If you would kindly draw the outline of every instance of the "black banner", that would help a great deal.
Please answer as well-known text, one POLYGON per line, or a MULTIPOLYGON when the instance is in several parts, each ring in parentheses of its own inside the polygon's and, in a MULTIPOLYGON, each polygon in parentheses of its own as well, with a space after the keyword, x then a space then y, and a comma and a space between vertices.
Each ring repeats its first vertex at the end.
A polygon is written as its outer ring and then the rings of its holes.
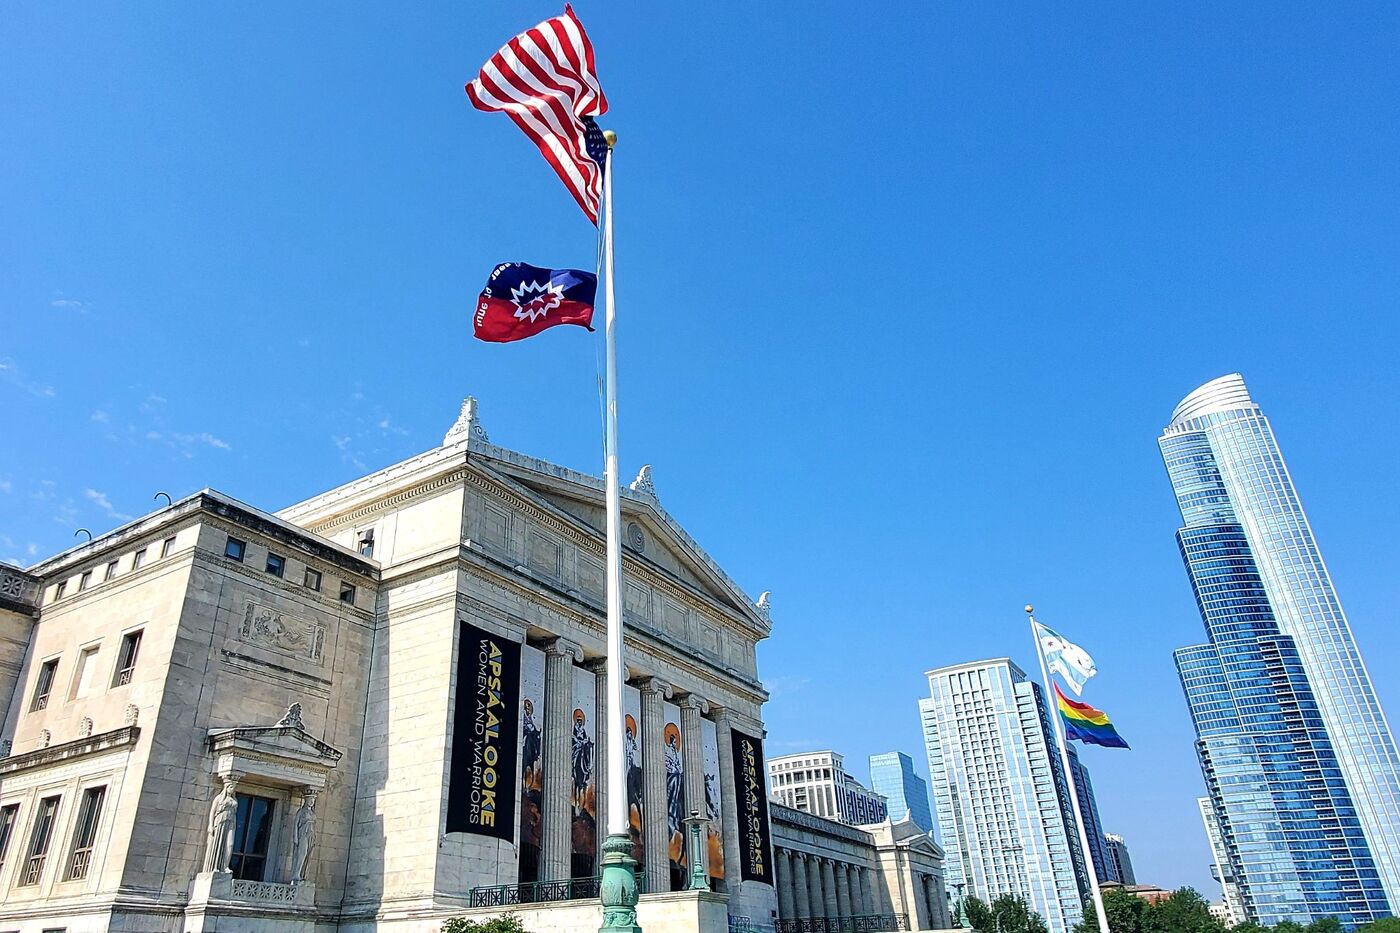
POLYGON ((733 729, 731 733, 734 768, 735 796, 738 811, 741 879, 773 884, 774 880, 765 766, 762 740, 733 729))
POLYGON ((516 828, 515 809, 518 740, 520 673, 520 645, 460 620, 459 653, 446 824, 446 831, 484 835, 513 841, 516 828))

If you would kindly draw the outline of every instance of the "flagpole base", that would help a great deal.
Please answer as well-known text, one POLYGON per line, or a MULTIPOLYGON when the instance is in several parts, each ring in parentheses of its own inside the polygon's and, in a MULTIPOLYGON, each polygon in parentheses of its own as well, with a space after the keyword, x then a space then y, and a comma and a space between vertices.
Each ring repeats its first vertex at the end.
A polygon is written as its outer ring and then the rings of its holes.
POLYGON ((631 857, 632 841, 629 836, 612 834, 607 836, 603 846, 600 896, 603 908, 602 923, 599 933, 641 933, 641 928, 637 923, 636 906, 640 897, 635 870, 637 862, 631 857))

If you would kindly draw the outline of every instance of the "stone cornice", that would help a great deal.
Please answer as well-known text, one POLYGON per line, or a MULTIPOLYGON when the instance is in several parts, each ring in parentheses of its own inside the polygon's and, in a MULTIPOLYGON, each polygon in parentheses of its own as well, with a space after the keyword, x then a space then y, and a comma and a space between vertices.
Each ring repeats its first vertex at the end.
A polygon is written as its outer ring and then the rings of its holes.
POLYGON ((863 845, 875 847, 875 839, 871 834, 851 826, 800 811, 778 803, 770 797, 768 802, 771 821, 779 822, 824 835, 833 836, 863 845))
POLYGON ((138 740, 141 729, 137 726, 131 725, 64 743, 5 758, 0 759, 0 777, 10 776, 29 770, 133 745, 138 740))

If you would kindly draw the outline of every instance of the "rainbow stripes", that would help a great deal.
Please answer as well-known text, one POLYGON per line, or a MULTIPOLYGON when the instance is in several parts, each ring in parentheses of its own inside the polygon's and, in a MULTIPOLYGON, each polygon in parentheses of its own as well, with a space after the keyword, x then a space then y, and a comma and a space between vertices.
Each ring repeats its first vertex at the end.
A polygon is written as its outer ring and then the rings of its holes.
POLYGON ((1056 694, 1059 713, 1063 722, 1067 739, 1108 747, 1130 748, 1127 742, 1121 738, 1105 713, 1085 703, 1075 701, 1066 697, 1056 683, 1054 689, 1056 694))

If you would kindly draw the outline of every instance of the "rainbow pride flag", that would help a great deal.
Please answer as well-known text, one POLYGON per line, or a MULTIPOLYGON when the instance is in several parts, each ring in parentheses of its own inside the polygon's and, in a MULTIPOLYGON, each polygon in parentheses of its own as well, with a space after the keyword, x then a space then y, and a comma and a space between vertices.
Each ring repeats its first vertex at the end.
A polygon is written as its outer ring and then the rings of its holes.
POLYGON ((1074 701, 1065 696, 1058 684, 1054 684, 1059 713, 1063 722, 1067 739, 1108 747, 1130 748, 1128 744, 1118 733, 1105 713, 1085 703, 1074 701))

